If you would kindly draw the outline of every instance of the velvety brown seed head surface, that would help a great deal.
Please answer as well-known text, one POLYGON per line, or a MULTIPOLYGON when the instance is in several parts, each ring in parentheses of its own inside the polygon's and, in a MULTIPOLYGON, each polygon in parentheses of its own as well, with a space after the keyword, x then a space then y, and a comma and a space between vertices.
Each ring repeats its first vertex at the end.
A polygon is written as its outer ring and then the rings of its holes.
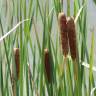
POLYGON ((62 12, 60 14, 59 12, 58 19, 60 29, 61 41, 62 47, 63 55, 66 57, 68 53, 68 38, 67 27, 67 23, 65 14, 62 12))
POLYGON ((49 52, 47 48, 44 50, 44 56, 45 62, 44 60, 45 65, 45 67, 44 65, 46 77, 49 83, 51 82, 51 72, 50 59, 49 52))
POLYGON ((14 54, 15 58, 16 70, 17 78, 19 78, 20 68, 20 61, 19 52, 19 48, 14 48, 14 54))
POLYGON ((67 20, 67 28, 69 41, 70 51, 72 59, 75 60, 77 57, 77 52, 76 39, 76 33, 74 19, 71 17, 70 16, 67 20))

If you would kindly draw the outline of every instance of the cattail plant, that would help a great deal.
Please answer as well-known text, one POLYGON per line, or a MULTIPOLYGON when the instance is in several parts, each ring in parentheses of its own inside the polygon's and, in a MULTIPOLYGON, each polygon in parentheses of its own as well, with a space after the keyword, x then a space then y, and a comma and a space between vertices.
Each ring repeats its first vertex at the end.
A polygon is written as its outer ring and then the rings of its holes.
POLYGON ((74 72, 75 78, 76 79, 77 79, 78 71, 78 67, 77 63, 78 57, 77 47, 76 40, 76 33, 74 19, 72 17, 68 17, 67 22, 67 26, 68 36, 70 49, 71 56, 74 64, 74 70, 75 74, 74 72))
POLYGON ((14 55, 15 59, 16 71, 17 79, 19 79, 20 69, 20 59, 19 52, 19 48, 14 48, 14 55))
MULTIPOLYGON (((13 92, 13 96, 16 96, 16 83, 20 78, 20 55, 19 48, 14 48, 13 52, 14 50, 14 54, 15 66, 13 64, 12 69, 12 77, 11 75, 12 79, 12 86, 13 92), (15 67, 15 68, 14 69, 14 67, 15 67), (17 71, 14 71, 15 70, 17 71), (16 72, 16 73, 15 74, 15 72, 16 72)), ((28 78, 31 79, 31 74, 30 65, 28 63, 28 78)))
POLYGON ((63 76, 64 70, 64 65, 66 65, 67 61, 67 57, 69 49, 68 42, 68 37, 67 26, 67 22, 65 14, 63 12, 59 13, 58 18, 59 27, 60 31, 61 43, 63 55, 64 58, 63 59, 64 61, 65 62, 60 65, 62 68, 60 68, 61 72, 60 76, 63 76), (62 69, 62 70, 61 71, 61 69, 62 69))
POLYGON ((44 51, 44 63, 45 75, 49 83, 51 83, 52 79, 51 78, 51 71, 53 70, 51 70, 50 57, 48 49, 46 48, 44 51))
POLYGON ((72 17, 68 17, 67 24, 67 28, 69 41, 70 50, 71 56, 73 60, 77 59, 77 50, 76 37, 76 33, 74 19, 72 17))
POLYGON ((12 81, 12 86, 13 92, 13 96, 16 96, 16 92, 17 94, 16 89, 16 83, 19 79, 20 69, 20 59, 19 52, 19 48, 14 48, 13 52, 14 50, 14 55, 15 65, 16 66, 12 65, 12 73, 11 71, 12 77, 11 75, 12 81), (14 71, 15 70, 17 71, 14 71))
POLYGON ((63 54, 66 58, 68 54, 68 49, 69 51, 68 46, 68 39, 67 26, 67 22, 65 14, 62 12, 60 14, 59 12, 58 19, 60 29, 61 41, 62 48, 63 54))

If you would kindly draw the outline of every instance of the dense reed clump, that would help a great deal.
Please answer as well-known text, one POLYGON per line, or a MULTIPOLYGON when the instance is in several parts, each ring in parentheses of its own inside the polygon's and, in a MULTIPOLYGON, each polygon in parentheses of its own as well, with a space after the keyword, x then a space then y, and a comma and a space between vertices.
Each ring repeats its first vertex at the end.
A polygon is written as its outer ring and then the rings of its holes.
POLYGON ((51 71, 53 70, 51 70, 50 57, 49 50, 46 48, 44 51, 44 64, 45 76, 50 84, 52 80, 51 77, 51 71))
POLYGON ((61 41, 63 54, 65 57, 68 55, 69 48, 68 47, 68 39, 67 26, 67 22, 65 14, 63 12, 59 13, 58 18, 58 20, 60 29, 61 41))
POLYGON ((75 72, 74 70, 76 78, 75 79, 77 78, 78 71, 78 67, 77 63, 78 57, 77 47, 76 38, 76 33, 74 19, 72 17, 68 17, 67 22, 67 26, 68 36, 70 49, 70 52, 74 65, 75 70, 74 68, 75 72))
POLYGON ((90 26, 92 29, 94 26, 89 24, 90 19, 88 15, 92 11, 95 13, 93 7, 95 7, 93 1, 96 1, 96 0, 44 0, 1 0, 0 7, 3 10, 0 10, 0 96, 58 96, 87 96, 92 95, 96 96, 96 89, 95 91, 96 83, 96 78, 94 72, 96 71, 94 66, 95 60, 94 62, 95 51, 94 46, 95 48, 94 31, 96 30, 88 30, 90 26), (89 10, 89 2, 92 6, 93 4, 92 9, 93 10, 89 10), (92 33, 92 38, 88 38, 89 33, 92 33), (74 15, 74 19, 69 16, 74 15), (77 35, 77 40, 75 39, 77 35), (90 39, 91 42, 88 42, 90 39), (75 29, 76 26, 76 31, 75 29))

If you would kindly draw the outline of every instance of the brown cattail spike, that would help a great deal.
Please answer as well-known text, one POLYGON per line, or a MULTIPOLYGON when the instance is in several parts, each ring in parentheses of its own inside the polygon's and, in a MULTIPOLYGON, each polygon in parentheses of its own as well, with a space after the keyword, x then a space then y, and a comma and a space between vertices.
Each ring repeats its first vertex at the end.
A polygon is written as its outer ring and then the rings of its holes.
POLYGON ((19 52, 19 48, 14 48, 14 55, 15 59, 16 69, 17 79, 19 79, 20 67, 20 59, 19 52))
POLYGON ((74 19, 71 17, 69 17, 67 21, 67 28, 69 41, 70 51, 72 59, 74 60, 78 58, 77 56, 77 52, 76 39, 76 33, 74 19))
POLYGON ((63 54, 65 57, 68 55, 68 39, 67 26, 67 22, 65 14, 62 12, 63 13, 59 13, 58 18, 59 25, 60 29, 61 39, 62 48, 63 54))
MULTIPOLYGON (((14 51, 15 67, 17 68, 15 68, 16 70, 16 75, 14 69, 14 64, 12 67, 12 74, 11 72, 12 76, 11 75, 12 82, 12 86, 13 92, 13 96, 18 96, 16 95, 17 93, 16 86, 16 82, 19 80, 20 76, 20 55, 19 48, 14 48, 13 52, 14 51)), ((31 74, 30 65, 28 63, 28 75, 29 77, 27 78, 31 79, 31 74)))
POLYGON ((77 63, 78 65, 77 59, 78 61, 78 55, 77 48, 76 44, 77 46, 76 37, 76 33, 74 19, 73 18, 69 17, 67 21, 67 28, 69 41, 70 50, 71 56, 73 60, 74 66, 74 72, 75 80, 77 80, 78 72, 78 66, 77 63))
POLYGON ((51 71, 50 58, 48 49, 46 48, 44 51, 44 60, 45 66, 44 64, 45 74, 47 79, 50 84, 51 80, 51 71))
POLYGON ((14 53, 15 65, 15 67, 13 63, 12 65, 12 69, 11 76, 12 84, 13 96, 17 96, 16 83, 16 82, 19 78, 20 68, 20 61, 19 57, 20 59, 19 54, 19 48, 14 48, 13 52, 14 50, 14 53), (16 70, 16 71, 15 72, 15 70, 16 70))

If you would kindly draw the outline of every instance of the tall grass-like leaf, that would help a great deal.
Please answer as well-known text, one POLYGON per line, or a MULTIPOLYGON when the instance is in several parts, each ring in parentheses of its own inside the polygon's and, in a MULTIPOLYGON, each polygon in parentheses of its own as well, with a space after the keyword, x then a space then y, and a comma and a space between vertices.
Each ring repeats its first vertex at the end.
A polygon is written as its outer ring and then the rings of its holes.
POLYGON ((96 89, 96 87, 92 89, 90 95, 91 96, 93 96, 93 94, 96 89))
POLYGON ((28 4, 29 2, 28 11, 28 17, 32 17, 31 16, 33 5, 33 0, 29 0, 28 4))
MULTIPOLYGON (((8 51, 7 47, 6 46, 6 41, 4 40, 3 39, 5 51, 5 54, 7 61, 8 66, 7 64, 8 68, 6 72, 8 72, 6 74, 8 75, 6 76, 5 80, 6 78, 5 84, 4 93, 5 95, 8 91, 8 79, 6 79, 7 78, 9 77, 11 82, 11 76, 10 63, 9 58, 7 54, 9 54, 8 51), (7 89, 7 90, 6 91, 6 89, 7 89)), ((1 19, 0 17, 0 24, 1 30, 1 34, 4 35, 4 32, 1 19)))
MULTIPOLYGON (((87 38, 87 11, 86 2, 88 1, 83 2, 85 3, 85 6, 81 14, 79 21, 79 25, 81 33, 82 38, 81 51, 81 61, 84 61, 85 59, 85 55, 88 63, 89 62, 89 58, 87 44, 86 46, 87 38)), ((84 68, 82 65, 81 67, 81 83, 82 85, 83 77, 84 68)))
POLYGON ((44 65, 43 67, 44 61, 44 49, 46 45, 45 33, 46 31, 46 8, 45 6, 44 15, 45 13, 43 24, 43 36, 42 40, 43 38, 42 43, 42 51, 41 55, 42 53, 41 61, 40 72, 41 70, 40 77, 40 96, 42 96, 43 88, 43 79, 42 81, 44 72, 44 65))
POLYGON ((75 18, 78 11, 79 7, 78 9, 79 5, 78 7, 78 0, 75 0, 74 3, 74 16, 75 18))
POLYGON ((70 16, 70 0, 67 0, 67 16, 70 16))
POLYGON ((62 10, 61 4, 62 5, 61 3, 63 3, 59 0, 54 0, 54 5, 56 13, 57 19, 58 17, 59 12, 63 11, 62 10))
POLYGON ((82 11, 84 7, 83 5, 79 10, 77 14, 76 15, 74 23, 75 22, 76 23, 80 15, 80 14, 82 11))
POLYGON ((42 21, 43 23, 43 18, 44 20, 43 15, 40 5, 39 0, 37 0, 37 3, 39 10, 42 21))
MULTIPOLYGON (((3 72, 2 68, 3 70, 2 61, 2 56, 0 55, 0 91, 1 93, 0 94, 3 96, 4 94, 4 89, 3 76, 3 72)), ((0 53, 1 53, 1 47, 0 49, 0 53)))
POLYGON ((96 4, 96 0, 93 0, 95 4, 96 4))
POLYGON ((41 48, 38 35, 36 25, 34 21, 33 20, 33 25, 34 25, 36 38, 38 46, 39 51, 39 55, 41 55, 41 48))
MULTIPOLYGON (((92 32, 91 43, 90 58, 90 63, 89 76, 89 95, 91 91, 92 86, 93 87, 95 87, 94 82, 93 71, 92 70, 94 62, 94 32, 92 32)), ((96 94, 96 93, 95 92, 95 94, 96 94)))

